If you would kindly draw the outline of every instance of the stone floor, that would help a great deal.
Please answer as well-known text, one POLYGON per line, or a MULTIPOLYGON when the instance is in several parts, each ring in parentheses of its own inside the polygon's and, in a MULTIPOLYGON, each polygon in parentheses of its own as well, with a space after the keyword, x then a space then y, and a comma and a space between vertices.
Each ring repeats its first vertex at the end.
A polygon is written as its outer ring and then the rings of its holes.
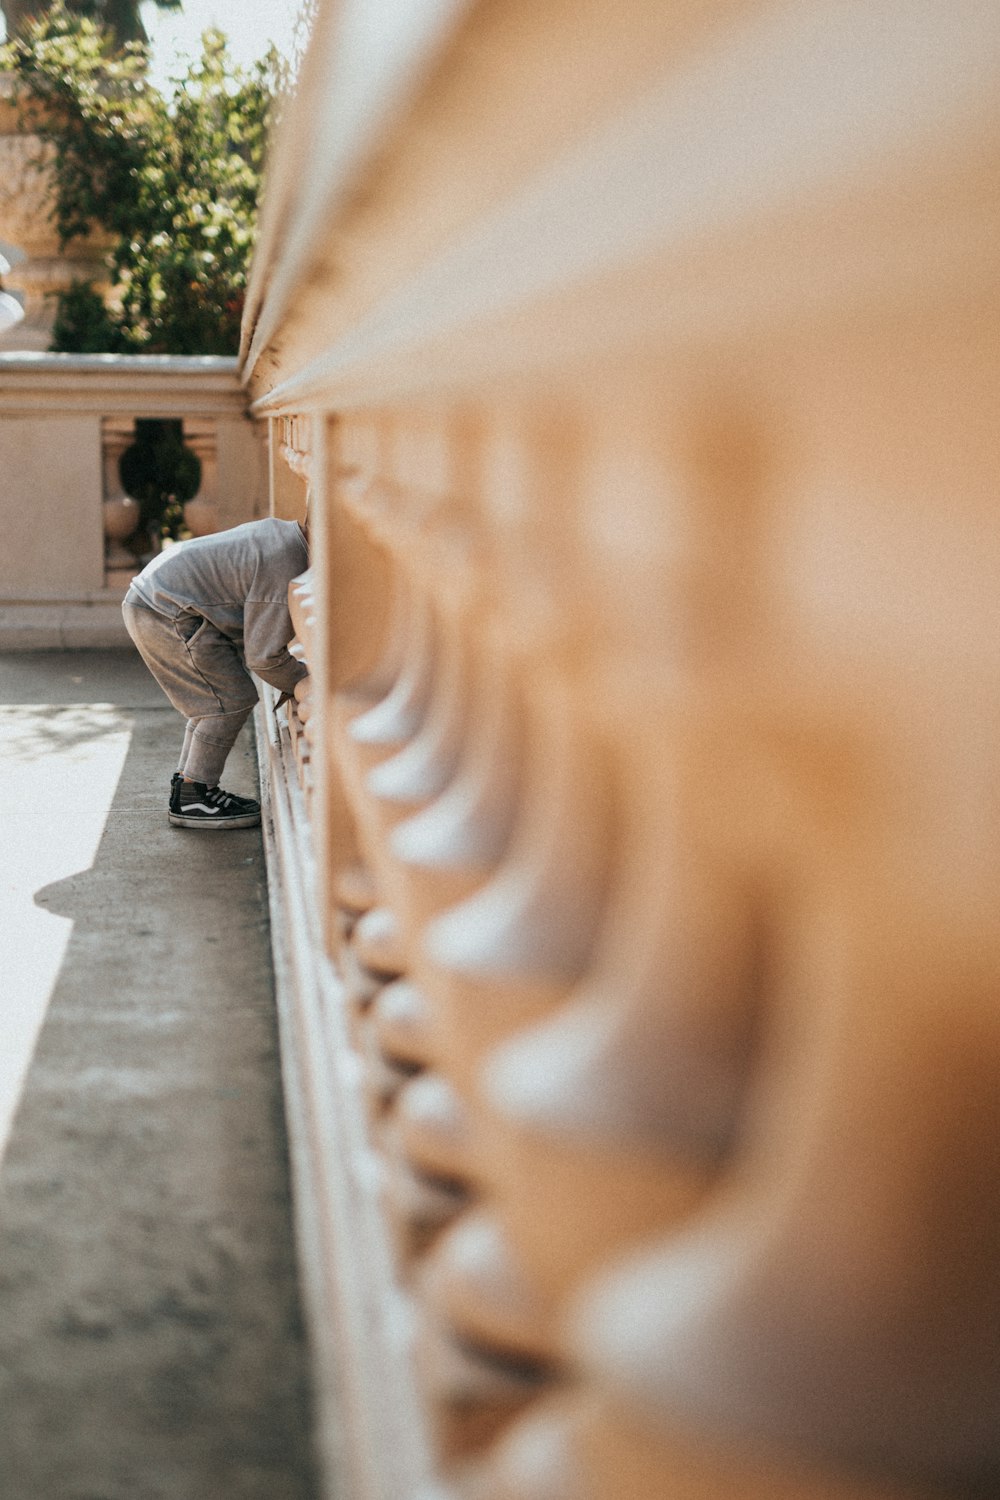
MULTIPOLYGON (((262 846, 259 829, 207 834, 169 828, 164 803, 182 726, 133 653, 83 652, 0 656, 0 1311, 0 1493, 4 1500, 310 1500, 317 1494, 311 1448, 308 1380, 295 1272, 262 846)), ((245 734, 231 757, 225 784, 245 793, 254 788, 253 745, 245 734)))

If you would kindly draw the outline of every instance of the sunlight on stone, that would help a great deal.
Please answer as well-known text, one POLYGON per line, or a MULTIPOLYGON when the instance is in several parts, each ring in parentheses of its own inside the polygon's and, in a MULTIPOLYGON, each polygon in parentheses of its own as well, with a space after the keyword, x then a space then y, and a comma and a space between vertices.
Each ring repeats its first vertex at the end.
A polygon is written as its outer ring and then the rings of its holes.
POLYGON ((61 967, 72 930, 72 920, 49 912, 35 900, 47 886, 92 867, 131 741, 133 715, 109 704, 65 706, 0 706, 0 757, 5 771, 0 786, 0 929, 3 955, 0 990, 0 1155, 5 1147, 30 1062, 61 967), (51 816, 44 837, 38 836, 40 802, 51 816))

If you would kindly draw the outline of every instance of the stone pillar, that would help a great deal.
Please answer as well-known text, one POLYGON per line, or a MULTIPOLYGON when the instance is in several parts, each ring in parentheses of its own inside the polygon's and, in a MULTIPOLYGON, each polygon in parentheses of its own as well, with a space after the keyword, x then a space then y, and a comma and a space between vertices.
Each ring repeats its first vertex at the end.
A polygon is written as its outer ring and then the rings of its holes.
POLYGON ((184 521, 193 535, 206 535, 221 529, 219 513, 217 440, 216 421, 210 418, 185 418, 183 425, 184 443, 197 457, 201 466, 201 478, 198 493, 184 504, 184 521))
POLYGON ((139 519, 139 506, 136 500, 126 494, 120 477, 120 461, 125 451, 135 440, 134 418, 130 417, 105 417, 101 426, 103 482, 103 527, 105 539, 105 586, 109 588, 126 588, 137 570, 135 556, 123 545, 135 532, 139 519))
POLYGON ((55 295, 80 279, 105 284, 103 256, 106 246, 99 238, 74 239, 64 250, 59 247, 58 234, 50 218, 52 205, 48 165, 52 158, 52 146, 22 127, 13 97, 14 80, 10 74, 0 74, 0 220, 4 240, 23 253, 21 258, 4 277, 5 289, 18 295, 24 306, 24 320, 0 332, 0 350, 48 350, 55 316, 55 295))
POLYGON ((277 487, 277 498, 284 501, 283 507, 275 510, 277 514, 283 514, 290 519, 304 520, 312 479, 312 463, 311 444, 308 419, 303 416, 291 416, 280 419, 280 441, 278 445, 278 457, 283 463, 286 474, 294 477, 277 487))

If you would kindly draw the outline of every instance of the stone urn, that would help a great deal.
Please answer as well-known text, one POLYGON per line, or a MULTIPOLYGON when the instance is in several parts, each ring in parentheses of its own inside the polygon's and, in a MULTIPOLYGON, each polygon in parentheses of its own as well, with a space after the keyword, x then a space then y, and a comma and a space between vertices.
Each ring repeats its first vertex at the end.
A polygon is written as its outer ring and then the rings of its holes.
POLYGON ((216 506, 200 493, 182 505, 185 524, 191 535, 196 537, 210 534, 219 530, 219 518, 216 506))
POLYGON ((137 502, 125 494, 121 495, 107 499, 103 503, 103 531, 110 544, 109 553, 114 553, 118 561, 127 561, 129 556, 121 545, 135 533, 138 525, 140 508, 137 502))

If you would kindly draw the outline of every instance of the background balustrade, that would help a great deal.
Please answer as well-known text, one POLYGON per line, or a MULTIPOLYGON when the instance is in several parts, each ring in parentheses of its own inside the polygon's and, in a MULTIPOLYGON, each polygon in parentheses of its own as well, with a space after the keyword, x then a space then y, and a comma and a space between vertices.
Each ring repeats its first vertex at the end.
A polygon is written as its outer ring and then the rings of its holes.
POLYGON ((235 360, 212 357, 77 355, 13 352, 0 355, 0 490, 5 542, 0 558, 0 640, 6 648, 127 645, 119 604, 129 580, 156 545, 154 534, 136 540, 140 509, 125 492, 119 464, 135 440, 137 418, 181 422, 185 439, 201 463, 201 487, 190 505, 190 529, 195 532, 225 528, 267 513, 266 449, 247 413, 235 360))

